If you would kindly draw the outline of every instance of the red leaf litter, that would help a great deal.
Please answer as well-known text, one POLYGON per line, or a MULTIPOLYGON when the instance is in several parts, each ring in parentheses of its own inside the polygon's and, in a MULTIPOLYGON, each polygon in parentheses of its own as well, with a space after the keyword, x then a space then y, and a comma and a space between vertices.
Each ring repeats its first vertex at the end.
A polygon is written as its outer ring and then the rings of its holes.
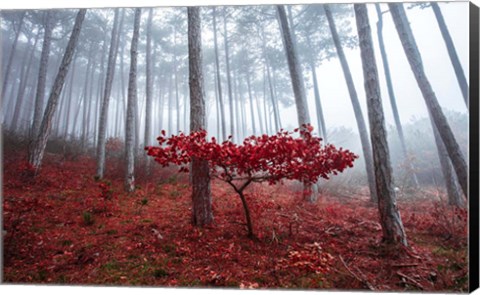
POLYGON ((149 176, 141 172, 144 166, 138 165, 137 190, 130 195, 123 192, 122 165, 117 164, 122 158, 108 158, 105 180, 94 179, 95 160, 89 156, 67 161, 59 155, 47 154, 39 176, 32 178, 30 169, 22 160, 24 155, 10 151, 4 157, 3 203, 4 281, 8 283, 36 283, 72 285, 173 286, 194 286, 244 288, 273 288, 400 291, 468 291, 467 210, 449 207, 433 189, 421 191, 423 198, 399 198, 398 203, 407 234, 409 248, 396 248, 382 243, 382 230, 378 220, 378 210, 359 189, 348 193, 321 189, 319 201, 313 205, 304 201, 295 181, 272 185, 253 183, 245 193, 251 209, 253 223, 258 239, 252 240, 247 237, 242 205, 232 188, 218 179, 212 182, 214 225, 204 228, 193 227, 190 223, 191 209, 190 190, 187 173, 177 174, 178 169, 155 166, 149 176))

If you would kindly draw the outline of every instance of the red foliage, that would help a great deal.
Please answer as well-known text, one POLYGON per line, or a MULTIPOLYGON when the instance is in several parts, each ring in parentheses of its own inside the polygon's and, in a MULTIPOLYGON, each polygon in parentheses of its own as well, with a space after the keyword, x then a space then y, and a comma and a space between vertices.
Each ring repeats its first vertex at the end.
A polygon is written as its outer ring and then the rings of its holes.
POLYGON ((160 147, 145 147, 148 155, 154 157, 156 162, 160 163, 163 167, 173 164, 181 166, 180 172, 188 172, 187 164, 191 162, 192 158, 200 158, 208 161, 213 175, 227 182, 234 180, 247 180, 259 182, 267 181, 272 185, 284 179, 297 180, 304 182, 315 183, 320 177, 328 179, 328 174, 341 172, 348 167, 353 167, 353 161, 359 157, 347 150, 339 149, 332 145, 321 146, 321 138, 312 135, 313 126, 305 125, 301 129, 297 129, 293 132, 283 131, 271 136, 265 135, 247 137, 240 146, 228 140, 219 144, 213 136, 210 142, 206 140, 207 133, 203 130, 186 135, 182 133, 166 138, 164 130, 158 139, 160 147), (299 133, 300 137, 296 138, 291 136, 295 133, 299 133))
POLYGON ((109 178, 112 183, 95 181, 92 175, 96 167, 95 159, 85 157, 80 161, 62 161, 62 155, 46 154, 45 164, 34 182, 18 186, 20 156, 8 153, 4 156, 3 225, 6 232, 3 238, 3 278, 6 283, 147 286, 158 286, 260 288, 328 289, 345 290, 374 288, 380 291, 417 291, 466 292, 468 288, 468 255, 466 210, 452 209, 429 198, 422 200, 400 198, 398 202, 411 248, 410 253, 389 249, 380 242, 382 235, 378 219, 378 209, 370 203, 367 196, 355 193, 340 196, 325 194, 315 205, 303 202, 288 180, 282 187, 253 183, 247 198, 252 207, 252 217, 258 220, 255 228, 260 238, 256 241, 246 239, 243 228, 238 228, 238 220, 242 213, 242 204, 222 181, 212 180, 212 196, 216 222, 208 228, 194 228, 189 221, 191 198, 188 180, 174 177, 167 181, 174 169, 152 169, 152 178, 159 181, 146 184, 144 179, 139 179, 137 192, 130 194, 123 193, 123 176, 109 178), (92 218, 91 224, 86 226, 84 211, 89 212, 92 218), (96 207, 88 207, 85 201, 88 197, 96 201, 96 207), (103 200, 115 206, 103 211, 103 200))

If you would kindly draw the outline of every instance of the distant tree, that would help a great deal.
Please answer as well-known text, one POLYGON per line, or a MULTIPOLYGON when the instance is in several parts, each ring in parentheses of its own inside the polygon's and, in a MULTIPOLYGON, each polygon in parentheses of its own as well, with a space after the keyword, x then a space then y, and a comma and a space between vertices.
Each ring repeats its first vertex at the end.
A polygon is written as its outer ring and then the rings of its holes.
POLYGON ((352 104, 356 120, 360 136, 363 154, 365 161, 367 176, 371 199, 373 201, 377 201, 377 195, 375 181, 373 162, 372 152, 367 129, 360 105, 350 69, 338 35, 335 23, 330 9, 330 5, 325 4, 323 5, 331 33, 332 38, 334 42, 339 60, 340 61, 347 86, 352 104))
POLYGON ((218 95, 220 114, 221 132, 222 136, 221 139, 226 141, 227 137, 226 133, 225 114, 223 96, 222 92, 221 79, 220 69, 219 62, 219 56, 217 32, 216 9, 216 7, 212 7, 213 28, 214 40, 215 60, 215 64, 216 78, 218 95))
POLYGON ((448 29, 439 5, 435 2, 430 2, 431 6, 434 12, 436 19, 447 49, 459 86, 467 108, 469 107, 468 95, 468 91, 469 87, 463 70, 461 65, 453 42, 448 29))
POLYGON ((235 122, 234 124, 235 114, 233 108, 234 103, 233 102, 233 93, 231 77, 230 63, 229 40, 228 32, 227 27, 227 8, 226 5, 223 9, 223 26, 224 44, 226 64, 227 85, 228 91, 229 104, 230 118, 230 133, 233 137, 235 134, 235 122))
MULTIPOLYGON (((7 64, 4 73, 2 74, 3 78, 1 93, 2 100, 6 99, 5 98, 6 91, 9 84, 9 81, 11 69, 14 59, 18 42, 18 39, 22 31, 23 26, 26 13, 26 11, 22 11, 19 16, 18 27, 19 28, 14 28, 15 31, 15 35, 10 52, 7 64)), ((12 22, 13 26, 14 22, 12 22)))
MULTIPOLYGON (((287 57, 294 95, 297 113, 297 117, 299 126, 310 124, 310 120, 303 79, 302 78, 300 66, 294 42, 290 31, 284 6, 280 5, 277 5, 277 9, 283 37, 285 50, 287 57)), ((312 184, 308 183, 304 183, 304 198, 311 202, 315 202, 318 197, 312 190, 312 184)))
POLYGON ((125 172, 125 191, 129 192, 133 192, 135 189, 134 164, 135 158, 135 118, 137 95, 137 68, 138 46, 141 12, 141 8, 136 8, 134 18, 133 34, 131 43, 130 56, 130 65, 128 89, 127 115, 126 119, 125 138, 125 147, 126 159, 125 163, 126 167, 125 172))
POLYGON ((34 168, 37 173, 42 161, 45 149, 52 125, 52 120, 64 83, 66 77, 76 48, 85 15, 87 11, 86 9, 80 9, 77 14, 71 35, 68 43, 59 69, 53 85, 50 94, 45 111, 38 135, 33 142, 31 147, 28 152, 28 161, 34 168))
POLYGON ((367 100, 371 139, 373 150, 373 154, 378 205, 383 233, 383 240, 387 243, 408 245, 404 228, 396 202, 396 195, 395 191, 386 132, 385 123, 380 92, 378 73, 373 49, 373 45, 366 4, 354 4, 354 9, 358 32, 362 63, 365 89, 367 100))
POLYGON ((462 207, 465 205, 465 201, 462 197, 457 183, 457 179, 454 171, 449 157, 444 144, 439 134, 439 132, 430 115, 431 126, 432 124, 433 134, 434 138, 437 149, 441 169, 445 183, 448 200, 449 205, 457 206, 458 207, 462 207))
POLYGON ((418 187, 419 185, 417 176, 414 170, 415 170, 412 163, 409 159, 402 126, 396 102, 395 94, 393 88, 389 64, 384 42, 383 35, 383 14, 381 11, 379 3, 375 3, 375 6, 378 18, 377 27, 377 34, 383 65, 387 87, 395 123, 401 146, 404 159, 410 169, 412 183, 414 187, 418 187))
POLYGON ((98 134, 97 157, 97 171, 96 173, 99 178, 103 178, 105 167, 105 155, 106 133, 108 118, 108 112, 111 93, 115 69, 118 45, 118 41, 119 13, 118 9, 114 9, 114 18, 111 36, 107 68, 103 98, 101 102, 101 108, 98 134))
MULTIPOLYGON (((36 34, 34 43, 29 50, 25 51, 26 55, 23 62, 21 66, 20 76, 17 93, 15 101, 15 106, 14 110, 10 129, 14 131, 14 132, 19 131, 20 124, 19 124, 21 109, 22 111, 25 95, 25 91, 27 87, 28 82, 30 78, 30 70, 33 63, 33 58, 35 54, 36 48, 39 38, 39 34, 36 34)), ((28 40, 27 44, 30 45, 30 40, 28 40)))
MULTIPOLYGON (((201 38, 201 28, 200 7, 188 7, 188 48, 190 96, 190 132, 198 131, 206 127, 204 92, 203 68, 202 67, 203 60, 201 38)), ((210 175, 208 163, 205 159, 194 157, 191 160, 192 206, 192 223, 197 226, 204 226, 213 222, 212 204, 210 188, 210 175)))
MULTIPOLYGON (((149 7, 148 12, 147 26, 146 33, 146 73, 145 92, 146 96, 145 109, 145 124, 144 145, 149 146, 151 143, 151 139, 152 131, 151 133, 152 117, 152 98, 153 84, 152 77, 153 79, 152 67, 154 66, 154 62, 152 62, 152 29, 153 13, 153 9, 149 7)), ((150 160, 147 156, 146 163, 146 170, 148 174, 150 167, 150 160)))
POLYGON ((406 15, 404 8, 402 4, 388 3, 390 10, 398 34, 408 60, 413 73, 416 79, 434 123, 437 128, 451 160, 464 195, 468 197, 468 171, 467 164, 453 133, 445 116, 423 68, 423 62, 406 15))
POLYGON ((38 134, 42 118, 43 110, 44 106, 44 102, 46 83, 48 64, 50 53, 50 48, 52 40, 52 33, 54 26, 52 19, 56 16, 54 16, 54 12, 50 10, 43 11, 43 24, 44 32, 42 49, 40 61, 40 66, 38 75, 37 88, 35 99, 34 115, 31 130, 31 138, 34 139, 38 134))

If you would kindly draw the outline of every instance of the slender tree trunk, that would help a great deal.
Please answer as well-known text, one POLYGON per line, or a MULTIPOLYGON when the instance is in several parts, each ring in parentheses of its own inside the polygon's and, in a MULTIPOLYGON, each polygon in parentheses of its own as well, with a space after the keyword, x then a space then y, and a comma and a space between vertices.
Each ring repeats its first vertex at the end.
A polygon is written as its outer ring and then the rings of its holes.
POLYGON ((274 98, 272 102, 273 102, 274 111, 276 112, 278 122, 275 124, 279 125, 277 130, 283 129, 282 128, 281 118, 279 108, 279 103, 277 98, 279 97, 277 89, 277 84, 276 71, 272 66, 271 70, 272 74, 271 79, 271 84, 273 96, 274 98))
POLYGON ((22 108, 24 100, 24 96, 30 75, 30 70, 33 62, 33 58, 35 54, 35 50, 38 42, 38 34, 35 39, 34 43, 30 50, 29 50, 22 66, 22 70, 20 76, 20 81, 19 88, 17 92, 17 96, 11 128, 14 132, 18 131, 20 115, 22 108))
POLYGON ((322 137, 324 142, 328 142, 326 127, 323 113, 323 109, 321 103, 319 88, 317 75, 315 65, 316 64, 312 61, 310 65, 311 73, 312 71, 312 76, 314 91, 315 104, 316 108, 317 122, 319 129, 319 133, 321 137, 322 137))
POLYGON ((32 126, 31 137, 33 139, 37 136, 38 132, 41 122, 43 112, 46 83, 47 71, 48 67, 48 63, 50 52, 51 39, 53 28, 52 20, 51 19, 52 15, 51 11, 48 10, 44 12, 44 34, 40 64, 35 102, 34 115, 32 126))
POLYGON ((171 74, 169 74, 169 83, 168 102, 167 106, 168 110, 168 118, 167 122, 168 128, 168 134, 172 135, 173 133, 173 125, 172 123, 173 119, 172 108, 173 110, 172 104, 173 106, 173 79, 171 74))
POLYGON ((230 118, 230 135, 233 136, 235 135, 234 113, 233 108, 234 106, 232 90, 232 85, 230 67, 229 45, 228 44, 228 33, 227 28, 226 7, 224 7, 223 10, 223 14, 224 36, 224 43, 226 63, 226 71, 228 91, 229 102, 230 118))
POLYGON ((262 109, 260 99, 258 98, 258 94, 255 90, 255 99, 257 107, 257 112, 259 124, 260 132, 260 134, 265 134, 266 132, 264 128, 261 112, 262 109))
POLYGON ((87 118, 88 110, 88 106, 91 101, 91 95, 90 91, 92 83, 93 75, 95 70, 92 66, 95 62, 95 52, 93 49, 93 44, 88 47, 90 48, 87 62, 87 66, 85 76, 83 95, 83 103, 82 107, 83 111, 82 117, 81 138, 81 148, 82 152, 85 152, 85 147, 87 139, 87 135, 88 123, 87 118))
POLYGON ((468 96, 469 88, 468 83, 461 65, 453 42, 447 27, 443 16, 439 6, 437 2, 431 2, 431 6, 433 10, 443 38, 453 67, 455 72, 456 77, 464 99, 467 109, 469 106, 468 96))
POLYGON ((21 33, 21 32, 24 22, 26 11, 22 11, 20 23, 13 42, 8 60, 5 71, 3 74, 3 83, 1 93, 2 100, 3 98, 4 100, 7 87, 9 85, 9 81, 11 69, 14 59, 18 42, 18 39, 21 33))
POLYGON ((264 69, 263 82, 264 80, 263 87, 264 85, 263 90, 264 98, 263 100, 265 124, 266 132, 269 135, 272 128, 272 127, 270 124, 271 121, 268 119, 270 118, 268 110, 267 101, 267 84, 266 80, 267 76, 267 72, 266 69, 264 69))
POLYGON ((398 208, 397 208, 392 169, 390 162, 389 148, 387 141, 387 135, 380 91, 379 81, 374 52, 366 4, 354 4, 354 8, 359 40, 362 62, 365 90, 367 98, 368 112, 375 170, 376 186, 378 197, 378 205, 383 233, 383 239, 385 243, 408 245, 404 228, 398 208))
POLYGON ((99 121, 98 141, 97 150, 97 169, 96 174, 100 179, 104 177, 105 165, 106 130, 107 126, 108 118, 108 111, 112 87, 116 64, 116 56, 118 45, 118 33, 119 11, 117 7, 114 12, 114 19, 111 37, 108 60, 104 91, 103 96, 99 121))
POLYGON ((137 60, 138 52, 137 50, 138 46, 141 12, 141 8, 136 8, 134 18, 134 26, 130 52, 130 66, 128 90, 127 114, 126 121, 125 147, 126 159, 125 166, 126 164, 125 185, 125 191, 132 192, 135 190, 134 167, 135 153, 135 118, 137 94, 137 60))
POLYGON ((254 135, 258 134, 257 133, 255 119, 253 101, 253 97, 252 93, 250 77, 249 73, 247 73, 246 76, 247 86, 249 101, 250 109, 250 113, 252 125, 252 130, 254 135))
POLYGON ((424 71, 422 59, 409 24, 402 4, 388 3, 390 11, 407 58, 430 113, 444 143, 451 160, 464 195, 468 197, 468 169, 467 164, 458 144, 451 129, 428 79, 424 71))
POLYGON ((37 173, 42 161, 45 149, 50 132, 52 119, 55 112, 59 97, 62 90, 65 79, 69 69, 78 40, 87 9, 80 9, 77 14, 73 30, 68 43, 59 69, 53 85, 50 94, 42 121, 37 138, 34 141, 31 149, 29 149, 28 158, 29 163, 34 167, 37 173))
POLYGON ((214 42, 215 58, 216 80, 217 84, 218 96, 220 111, 221 133, 221 141, 225 141, 227 138, 226 132, 225 113, 222 90, 220 72, 218 44, 217 35, 216 10, 216 7, 212 7, 213 24, 214 42))
MULTIPOLYGON (((324 117, 323 110, 321 102, 317 75, 316 70, 316 65, 315 61, 313 57, 311 57, 310 60, 310 67, 312 74, 312 76, 314 91, 315 104, 316 108, 317 122, 320 136, 323 138, 324 142, 328 142, 326 127, 324 117)), ((312 47, 311 42, 309 36, 307 36, 307 43, 310 48, 312 47)))
POLYGON ((405 162, 408 166, 410 170, 409 173, 411 176, 412 183, 415 188, 419 187, 418 179, 413 165, 408 156, 403 130, 396 102, 396 98, 394 93, 388 60, 383 38, 383 19, 382 14, 379 3, 375 3, 376 11, 378 16, 377 29, 377 33, 379 44, 383 65, 387 86, 389 96, 395 123, 398 135, 400 140, 402 151, 404 158, 405 162))
POLYGON ((234 137, 237 142, 241 142, 242 138, 242 125, 241 120, 242 120, 241 116, 241 112, 239 100, 238 87, 238 81, 237 77, 238 75, 237 71, 232 71, 233 88, 234 108, 236 129, 237 133, 235 137, 235 134, 234 137))
POLYGON ((458 186, 456 176, 444 144, 434 123, 430 114, 430 120, 432 125, 433 133, 437 149, 439 159, 442 171, 443 178, 444 180, 449 204, 455 206, 460 207, 464 207, 466 202, 465 202, 460 193, 460 189, 458 186))
POLYGON ((73 91, 75 83, 75 77, 78 53, 75 53, 73 60, 72 71, 72 73, 70 77, 69 88, 68 102, 66 108, 65 120, 64 129, 64 134, 63 136, 65 140, 67 140, 70 123, 70 119, 72 108, 71 108, 73 97, 73 91))
MULTIPOLYGON (((144 146, 151 146, 151 125, 152 117, 151 119, 152 109, 152 87, 153 89, 152 80, 152 66, 151 62, 152 56, 152 29, 153 9, 149 7, 148 13, 147 28, 146 61, 146 106, 145 123, 145 127, 144 146)), ((150 158, 145 153, 146 161, 146 169, 147 175, 150 171, 151 163, 150 158)))
POLYGON ((370 194, 372 201, 376 202, 377 198, 373 162, 372 151, 370 143, 366 124, 362 112, 353 80, 347 60, 342 47, 340 41, 329 5, 325 4, 323 5, 332 36, 342 68, 351 100, 360 136, 365 163, 370 194))
MULTIPOLYGON (((189 60, 190 109, 190 132, 197 131, 200 129, 204 129, 206 124, 205 119, 204 83, 202 69, 203 58, 201 44, 201 30, 200 7, 188 7, 188 38, 189 60)), ((193 158, 191 166, 192 196, 192 223, 197 226, 204 226, 213 222, 212 203, 210 191, 210 178, 208 162, 205 160, 193 158)))
MULTIPOLYGON (((277 5, 277 11, 283 35, 284 45, 288 63, 296 105, 298 123, 301 128, 305 124, 309 124, 310 122, 303 79, 301 74, 301 70, 295 46, 293 42, 287 20, 285 9, 283 5, 277 5)), ((304 193, 303 191, 304 198, 310 202, 315 202, 318 197, 312 190, 312 186, 304 182, 304 193)))
POLYGON ((268 61, 266 49, 266 39, 265 34, 263 28, 262 29, 262 53, 264 60, 266 68, 266 77, 268 80, 268 84, 272 106, 274 117, 275 124, 275 128, 277 131, 280 130, 280 120, 278 112, 277 104, 277 100, 274 91, 270 69, 269 61, 268 61))

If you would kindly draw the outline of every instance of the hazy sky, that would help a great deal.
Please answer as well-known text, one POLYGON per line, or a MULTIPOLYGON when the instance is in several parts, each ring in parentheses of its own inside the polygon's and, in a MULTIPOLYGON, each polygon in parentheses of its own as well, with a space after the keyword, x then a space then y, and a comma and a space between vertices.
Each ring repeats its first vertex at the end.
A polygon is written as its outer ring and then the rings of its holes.
MULTIPOLYGON (((406 11, 423 59, 425 70, 440 103, 444 108, 466 113, 467 110, 434 15, 431 8, 421 9, 415 8, 406 11)), ((423 117, 427 115, 424 101, 410 68, 389 13, 385 13, 384 18, 384 41, 387 51, 397 104, 402 123, 407 122, 413 117, 423 117)), ((356 125, 350 99, 339 61, 335 58, 325 62, 318 68, 318 76, 320 87, 320 92, 327 127, 344 125, 352 128, 356 131, 356 125)), ((445 18, 465 73, 468 80, 469 62, 469 17, 468 2, 441 3, 440 7, 445 18)), ((371 25, 382 91, 382 97, 387 124, 394 124, 391 108, 386 87, 378 43, 376 28, 377 17, 374 5, 368 5, 370 25, 371 25)), ((358 95, 364 111, 365 120, 367 119, 365 94, 363 84, 363 78, 359 48, 346 51, 348 62, 353 75, 358 95)), ((309 106, 314 106, 313 95, 310 90, 309 95, 309 106)), ((310 112, 312 121, 316 120, 314 109, 310 112)), ((387 4, 381 4, 382 11, 388 9, 387 4)), ((293 107, 281 111, 286 112, 295 111, 293 107)), ((296 118, 293 116, 283 116, 283 118, 296 118)), ((354 30, 356 30, 355 24, 353 19, 354 30)))

